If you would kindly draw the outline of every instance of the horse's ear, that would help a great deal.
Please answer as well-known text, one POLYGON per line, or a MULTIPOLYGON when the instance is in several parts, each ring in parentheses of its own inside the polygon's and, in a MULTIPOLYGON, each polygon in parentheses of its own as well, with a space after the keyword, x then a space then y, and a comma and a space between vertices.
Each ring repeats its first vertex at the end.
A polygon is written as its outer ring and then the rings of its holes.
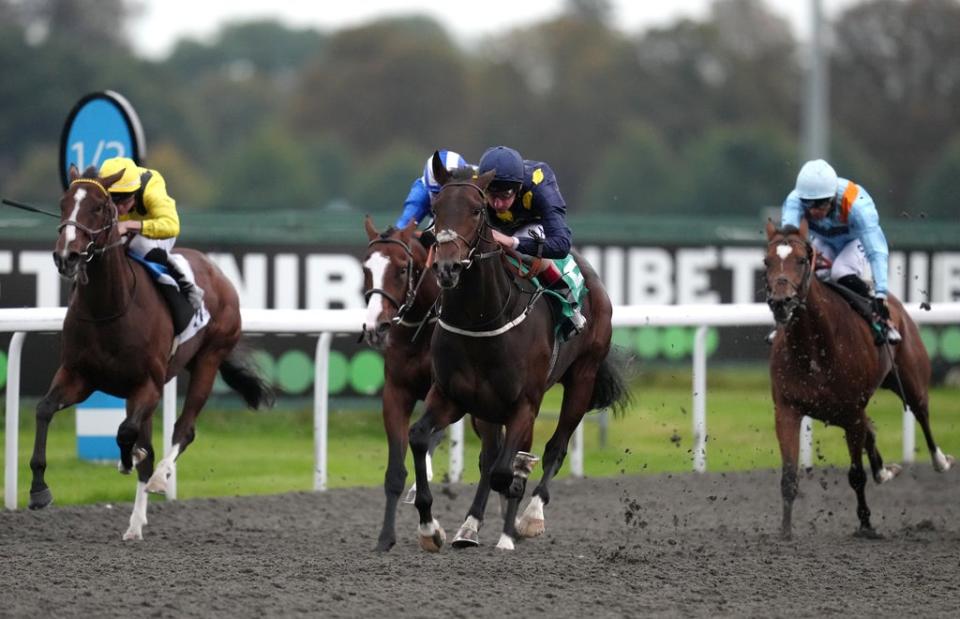
POLYGON ((417 226, 417 222, 415 220, 411 219, 404 228, 400 229, 400 234, 401 238, 405 243, 409 243, 410 237, 411 239, 413 233, 417 226))
POLYGON ((439 185, 442 186, 446 184, 451 178, 451 173, 447 169, 438 151, 435 151, 432 157, 432 168, 434 177, 439 185))
POLYGON ((126 169, 122 169, 111 175, 101 179, 101 183, 104 187, 108 189, 122 177, 126 169))
POLYGON ((71 182, 79 178, 80 174, 78 169, 75 164, 71 163, 69 170, 69 178, 71 182))
POLYGON ((365 230, 368 236, 368 240, 372 240, 378 236, 379 234, 375 228, 371 216, 367 214, 364 220, 364 224, 365 230))
POLYGON ((766 233, 768 241, 772 239, 775 234, 776 234, 777 230, 771 218, 768 218, 766 225, 766 233))
POLYGON ((476 183, 481 190, 485 190, 496 174, 496 169, 487 172, 479 176, 476 183))
POLYGON ((801 219, 799 229, 799 233, 802 238, 806 240, 808 238, 808 234, 809 226, 808 221, 805 217, 801 219))

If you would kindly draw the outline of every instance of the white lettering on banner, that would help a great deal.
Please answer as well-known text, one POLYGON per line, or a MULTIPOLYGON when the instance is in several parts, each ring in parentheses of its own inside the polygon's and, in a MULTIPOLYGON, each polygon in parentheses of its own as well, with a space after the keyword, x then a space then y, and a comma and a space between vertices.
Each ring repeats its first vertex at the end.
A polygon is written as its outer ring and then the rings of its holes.
POLYGON ((623 304, 625 297, 625 287, 626 275, 624 272, 625 261, 624 260, 624 249, 620 247, 608 247, 603 249, 603 267, 604 279, 607 291, 610 296, 611 302, 615 305, 623 304))
POLYGON ((237 290, 241 307, 263 309, 267 308, 267 258, 265 254, 259 253, 251 253, 243 255, 243 270, 242 274, 232 253, 209 253, 208 257, 219 267, 224 274, 233 284, 237 290))
POLYGON ((904 271, 905 265, 905 258, 902 252, 890 252, 888 259, 888 292, 902 301, 906 303, 907 299, 904 294, 905 286, 905 275, 904 271))
MULTIPOLYGON (((0 251, 0 273, 11 273, 12 269, 13 261, 13 254, 9 251, 0 251)), ((2 298, 2 290, 0 290, 0 298, 2 298)))
POLYGON ((632 248, 628 250, 627 265, 627 281, 628 303, 637 305, 642 304, 670 304, 673 300, 673 258, 667 250, 658 248, 632 248))
POLYGON ((960 299, 960 253, 948 252, 934 255, 933 265, 932 286, 934 294, 933 302, 948 302, 960 299))
POLYGON ((299 257, 295 254, 279 254, 275 257, 273 270, 274 282, 273 307, 279 309, 299 309, 299 257))
POLYGON ((329 254, 321 255, 311 254, 306 257, 306 279, 307 296, 306 303, 307 309, 329 309, 344 308, 348 309, 364 307, 362 295, 363 281, 363 270, 359 259, 350 254, 329 254))
POLYGON ((35 274, 37 283, 36 290, 36 307, 60 307, 60 283, 61 279, 49 251, 24 251, 19 254, 19 272, 23 274, 35 274))
POLYGON ((717 250, 713 247, 698 249, 679 249, 676 254, 676 275, 677 285, 676 304, 712 304, 720 302, 720 296, 717 292, 710 289, 710 281, 709 272, 717 267, 718 261, 717 250))
POLYGON ((732 303, 753 303, 756 299, 755 273, 763 269, 763 263, 764 253, 762 249, 756 248, 741 248, 730 247, 721 249, 721 266, 732 270, 732 303))

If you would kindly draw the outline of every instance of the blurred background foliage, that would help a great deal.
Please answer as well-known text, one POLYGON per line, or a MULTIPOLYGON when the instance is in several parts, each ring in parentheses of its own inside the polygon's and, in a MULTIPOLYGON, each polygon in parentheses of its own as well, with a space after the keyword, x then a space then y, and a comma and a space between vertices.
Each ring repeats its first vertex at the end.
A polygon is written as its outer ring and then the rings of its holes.
MULTIPOLYGON (((0 89, 0 194, 50 204, 58 198, 57 149, 62 123, 74 102, 88 92, 109 88, 125 94, 139 112, 147 135, 147 164, 162 170, 182 208, 345 210, 396 213, 427 156, 436 148, 451 147, 475 163, 486 146, 504 143, 553 166, 572 213, 608 212, 752 215, 783 200, 801 163, 800 134, 806 54, 787 23, 761 0, 716 0, 703 21, 684 19, 662 28, 633 33, 619 29, 605 0, 568 0, 563 15, 487 38, 469 48, 461 47, 440 24, 422 15, 382 19, 334 31, 291 28, 274 21, 237 22, 224 26, 211 41, 181 40, 165 60, 137 58, 124 28, 140 6, 132 0, 0 0, 0 58, 6 70, 0 89)), ((836 16, 829 36, 831 159, 840 174, 866 185, 886 218, 908 214, 955 219, 960 188, 960 7, 957 0, 864 0, 836 16)))

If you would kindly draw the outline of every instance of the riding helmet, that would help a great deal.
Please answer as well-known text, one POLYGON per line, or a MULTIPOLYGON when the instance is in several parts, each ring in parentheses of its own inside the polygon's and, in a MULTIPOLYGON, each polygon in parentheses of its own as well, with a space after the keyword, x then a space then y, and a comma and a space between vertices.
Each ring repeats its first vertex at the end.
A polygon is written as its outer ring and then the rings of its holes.
POLYGON ((123 170, 123 174, 121 178, 108 188, 111 193, 130 193, 138 190, 141 185, 141 172, 138 165, 131 158, 121 157, 114 157, 104 161, 99 171, 99 177, 104 178, 116 174, 118 171, 123 170))
POLYGON ((496 146, 486 150, 480 160, 478 173, 483 174, 495 169, 494 183, 502 184, 521 184, 524 179, 524 164, 523 159, 517 150, 504 146, 496 146))
MULTIPOLYGON (((467 167, 467 162, 461 155, 453 151, 447 150, 439 150, 439 155, 445 166, 451 172, 461 168, 467 167)), ((438 193, 441 187, 434 176, 432 164, 432 154, 425 163, 421 179, 423 183, 432 194, 438 193)))
POLYGON ((796 190, 799 198, 803 200, 819 200, 835 196, 838 188, 838 177, 833 168, 824 159, 816 159, 804 164, 797 177, 796 190))

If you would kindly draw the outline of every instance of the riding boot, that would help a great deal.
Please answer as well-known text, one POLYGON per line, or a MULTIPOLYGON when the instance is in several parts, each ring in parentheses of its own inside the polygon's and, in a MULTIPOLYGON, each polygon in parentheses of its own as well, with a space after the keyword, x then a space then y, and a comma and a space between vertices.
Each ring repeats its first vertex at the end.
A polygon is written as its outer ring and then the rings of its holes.
POLYGON ((841 277, 836 280, 837 284, 842 285, 857 294, 867 299, 871 299, 872 297, 869 285, 857 275, 852 274, 841 277))
POLYGON ((169 253, 168 258, 167 265, 172 275, 196 312, 201 311, 204 294, 204 290, 196 284, 193 273, 182 255, 169 253))

